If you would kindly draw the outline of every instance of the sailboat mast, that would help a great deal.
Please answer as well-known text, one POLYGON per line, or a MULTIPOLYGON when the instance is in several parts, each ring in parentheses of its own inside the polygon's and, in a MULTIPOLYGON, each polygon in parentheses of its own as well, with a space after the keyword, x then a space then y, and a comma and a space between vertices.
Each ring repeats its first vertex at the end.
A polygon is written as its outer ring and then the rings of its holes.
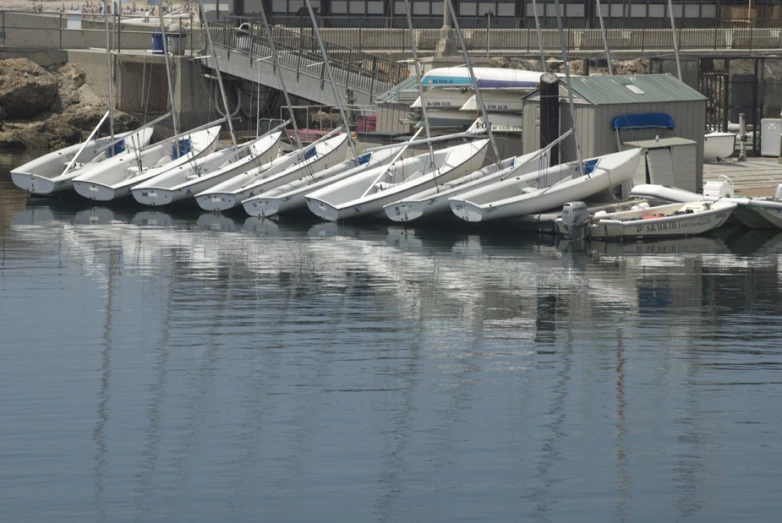
POLYGON ((421 83, 421 78, 420 66, 418 60, 418 55, 413 30, 411 14, 411 6, 409 0, 405 0, 405 6, 407 17, 410 42, 415 67, 416 79, 416 83, 421 101, 422 113, 424 120, 424 124, 428 146, 431 164, 434 169, 435 163, 429 123, 428 119, 427 110, 423 87, 421 83))
MULTIPOLYGON (((302 145, 299 132, 288 91, 284 81, 282 72, 279 66, 277 52, 272 32, 268 23, 263 2, 259 2, 261 18, 267 35, 272 56, 274 67, 278 81, 283 92, 288 109, 292 126, 294 130, 296 143, 299 149, 302 149, 302 145)), ((259 95, 258 106, 260 108, 260 97, 259 95)), ((255 125, 260 125, 257 121, 255 125)))
POLYGON ((114 123, 112 83, 113 83, 113 73, 110 40, 108 10, 108 0, 104 0, 104 15, 106 38, 106 50, 108 79, 108 93, 109 115, 110 125, 111 141, 114 141, 114 123))
POLYGON ((564 67, 565 71, 570 110, 573 123, 572 127, 576 150, 576 154, 578 163, 577 169, 581 176, 585 174, 581 152, 580 143, 577 130, 573 93, 571 86, 571 81, 566 42, 563 27, 559 0, 555 0, 555 6, 557 22, 564 67))
POLYGON ((332 89, 333 95, 337 104, 344 126, 348 136, 348 142, 355 159, 359 159, 356 149, 355 144, 350 133, 349 122, 345 113, 341 98, 339 96, 327 55, 320 33, 311 4, 310 0, 305 0, 310 16, 313 25, 313 29, 319 44, 324 62, 324 66, 328 75, 332 89))
POLYGON ((676 62, 677 67, 678 79, 682 82, 682 76, 677 37, 675 23, 675 19, 671 0, 668 0, 668 8, 671 26, 672 36, 676 62))
POLYGON ((545 61, 542 33, 538 16, 537 5, 536 0, 532 0, 533 12, 535 21, 537 36, 538 43, 540 52, 540 57, 542 70, 543 74, 547 72, 547 69, 545 61))
POLYGON ((217 79, 225 113, 225 118, 228 124, 231 137, 234 148, 237 148, 237 144, 234 130, 230 112, 219 66, 208 23, 206 14, 202 0, 198 0, 198 2, 203 20, 202 20, 207 38, 208 46, 208 51, 213 57, 217 79))
POLYGON ((172 125, 173 127, 174 135, 178 135, 177 114, 175 103, 175 99, 169 59, 168 45, 163 15, 160 2, 158 2, 158 11, 162 40, 163 48, 165 59, 169 95, 171 106, 172 125))
POLYGON ((464 60, 469 72, 471 80, 475 90, 476 98, 479 104, 483 118, 494 154, 495 158, 495 162, 499 165, 501 163, 501 159, 488 116, 473 68, 471 60, 469 57, 458 21, 458 16, 453 4, 452 0, 447 0, 447 5, 451 15, 456 33, 458 37, 464 60))
POLYGON ((613 70, 611 60, 611 54, 607 36, 607 32, 602 14, 600 0, 595 0, 597 12, 601 28, 602 37, 604 45, 606 51, 607 63, 608 71, 610 76, 613 76, 613 70))

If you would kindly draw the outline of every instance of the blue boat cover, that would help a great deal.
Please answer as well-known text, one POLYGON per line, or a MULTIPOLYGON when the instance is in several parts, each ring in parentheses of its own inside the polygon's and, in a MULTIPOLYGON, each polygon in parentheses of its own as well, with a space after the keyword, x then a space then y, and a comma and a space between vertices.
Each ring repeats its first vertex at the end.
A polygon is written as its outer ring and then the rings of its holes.
POLYGON ((124 151, 125 149, 125 140, 123 139, 112 145, 109 151, 109 157, 112 157, 124 151))
POLYGON ((587 160, 583 162, 584 168, 584 174, 587 175, 592 173, 595 169, 596 165, 597 165, 599 160, 597 159, 590 159, 592 160, 587 160))
POLYGON ((357 159, 357 165, 363 165, 369 162, 370 159, 372 155, 372 153, 367 153, 363 155, 360 155, 357 159))
POLYGON ((644 113, 640 114, 630 114, 617 116, 612 121, 612 127, 614 130, 629 129, 655 128, 663 128, 671 130, 675 129, 675 123, 672 117, 665 113, 644 113))
POLYGON ((172 159, 177 159, 184 155, 188 154, 191 150, 191 142, 189 138, 187 139, 181 139, 172 144, 172 159))
POLYGON ((317 156, 317 152, 316 147, 312 147, 306 151, 304 157, 305 161, 313 157, 317 156))

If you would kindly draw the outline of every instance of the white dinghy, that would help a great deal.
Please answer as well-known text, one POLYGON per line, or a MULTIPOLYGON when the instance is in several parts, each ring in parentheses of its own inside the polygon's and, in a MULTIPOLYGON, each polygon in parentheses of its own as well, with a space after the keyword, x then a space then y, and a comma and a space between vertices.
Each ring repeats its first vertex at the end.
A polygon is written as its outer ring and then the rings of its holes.
POLYGON ((32 194, 43 195, 53 194, 73 187, 73 179, 91 170, 107 159, 121 157, 126 157, 135 152, 136 147, 145 147, 152 137, 153 132, 152 128, 143 128, 139 130, 116 135, 114 142, 108 137, 93 139, 46 154, 12 170, 12 180, 16 186, 32 194), (113 152, 113 156, 108 155, 113 152))
POLYGON ((710 181, 705 184, 703 194, 699 194, 673 187, 650 184, 644 184, 633 187, 630 194, 634 196, 669 202, 726 201, 737 204, 733 217, 744 226, 753 229, 782 229, 782 184, 776 186, 772 198, 755 198, 736 196, 733 183, 729 178, 723 175, 719 180, 710 181))
POLYGON ((722 226, 730 217, 737 204, 723 200, 712 202, 677 203, 651 207, 645 203, 637 205, 632 210, 610 213, 601 211, 590 217, 584 213, 586 206, 583 202, 573 202, 566 204, 563 210, 563 217, 557 220, 558 231, 571 235, 581 227, 585 227, 584 231, 588 237, 603 239, 634 240, 665 237, 667 238, 691 236, 703 234, 722 226))
POLYGON ((389 163, 394 157, 405 145, 401 144, 396 147, 372 149, 366 151, 357 159, 350 159, 318 173, 311 177, 303 177, 265 192, 241 202, 245 210, 250 216, 267 217, 286 212, 293 212, 307 209, 305 195, 318 190, 339 181, 364 172, 370 169, 389 163))
POLYGON ((235 207, 245 200, 275 187, 309 176, 343 161, 347 146, 348 134, 333 136, 339 129, 300 150, 294 151, 278 159, 245 172, 220 183, 195 195, 196 201, 201 208, 208 211, 223 211, 235 207))
POLYGON ((190 131, 135 151, 131 154, 119 156, 104 162, 95 168, 73 180, 74 189, 81 195, 91 200, 108 201, 129 195, 132 187, 151 177, 191 162, 203 155, 209 153, 214 147, 220 131, 220 124, 211 124, 204 129, 190 131))
POLYGON ((161 174, 133 188, 132 193, 135 200, 145 205, 158 206, 173 203, 191 197, 224 181, 270 161, 278 154, 282 131, 274 130, 236 149, 232 148, 210 154, 201 161, 188 166, 161 174))
POLYGON ((735 144, 737 136, 735 133, 725 132, 713 132, 705 135, 704 140, 704 162, 715 162, 731 156, 735 150, 735 144))
POLYGON ((451 209, 456 216, 470 222, 485 221, 504 218, 514 218, 562 207, 567 202, 586 199, 598 193, 631 180, 640 158, 641 149, 632 149, 625 151, 606 155, 584 161, 584 175, 574 178, 578 173, 578 162, 573 162, 552 167, 539 171, 534 175, 535 181, 532 185, 529 178, 521 179, 506 179, 462 194, 456 197, 450 198, 451 209))
MULTIPOLYGON (((403 222, 426 218, 440 217, 445 218, 453 218, 450 205, 449 198, 455 197, 466 192, 474 190, 505 179, 513 178, 519 183, 537 184, 537 172, 542 169, 541 162, 549 162, 548 151, 569 135, 573 131, 569 131, 543 149, 524 155, 507 159, 499 164, 492 164, 471 174, 433 188, 422 191, 402 200, 386 205, 384 209, 388 218, 396 222, 403 222), (533 176, 524 176, 535 172, 533 176)), ((560 180, 550 176, 547 183, 555 183, 560 180)))
POLYGON ((391 163, 341 181, 307 195, 306 200, 310 211, 322 218, 330 221, 382 213, 385 205, 468 174, 478 169, 485 160, 489 139, 481 139, 433 152, 433 157, 427 153, 391 163))

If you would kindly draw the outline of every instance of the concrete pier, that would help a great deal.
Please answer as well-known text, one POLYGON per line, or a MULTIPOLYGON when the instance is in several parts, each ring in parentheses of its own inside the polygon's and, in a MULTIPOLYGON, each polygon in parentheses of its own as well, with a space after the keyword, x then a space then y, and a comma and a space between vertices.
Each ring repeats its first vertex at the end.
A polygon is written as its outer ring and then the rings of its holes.
MULTIPOLYGON (((138 116, 146 113, 148 117, 164 114, 169 106, 164 57, 144 51, 124 51, 116 55, 114 83, 116 109, 138 116)), ((210 92, 208 88, 210 80, 204 78, 202 68, 199 62, 187 54, 183 56, 174 56, 172 62, 175 104, 182 128, 193 127, 220 116, 210 110, 210 92)), ((85 72, 86 82, 99 97, 108 98, 109 77, 104 49, 67 50, 67 61, 81 67, 85 72)))

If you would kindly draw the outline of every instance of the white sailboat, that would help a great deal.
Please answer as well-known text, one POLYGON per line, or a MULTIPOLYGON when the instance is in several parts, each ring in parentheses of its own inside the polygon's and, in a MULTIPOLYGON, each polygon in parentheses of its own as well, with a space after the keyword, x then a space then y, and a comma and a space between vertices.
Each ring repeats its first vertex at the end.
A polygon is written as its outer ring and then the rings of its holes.
POLYGON ((119 155, 89 170, 85 173, 73 179, 73 186, 77 193, 91 200, 108 201, 128 196, 133 186, 161 173, 187 165, 214 149, 221 127, 219 123, 200 130, 195 130, 133 151, 133 154, 119 155))
MULTIPOLYGON (((85 173, 107 159, 126 156, 146 146, 152 137, 152 126, 169 115, 161 117, 137 130, 115 136, 114 130, 113 81, 108 81, 108 110, 90 134, 85 142, 49 153, 12 170, 12 180, 19 188, 34 194, 49 195, 72 188, 72 180, 85 173), (109 136, 101 139, 94 139, 108 117, 109 124, 109 136)), ((106 54, 108 77, 113 78, 108 16, 108 9, 104 13, 104 21, 106 40, 106 54)), ((104 0, 104 9, 109 6, 104 0)))
POLYGON ((154 131, 150 128, 144 128, 139 130, 116 135, 114 140, 109 137, 95 139, 91 137, 85 142, 51 152, 24 164, 11 171, 13 183, 22 190, 39 195, 49 195, 69 189, 73 187, 73 179, 92 169, 110 157, 110 153, 114 152, 114 157, 132 155, 138 147, 147 146, 154 131))
POLYGON ((474 222, 517 217, 563 207, 566 202, 582 200, 600 192, 631 180, 640 158, 641 149, 633 149, 584 161, 584 175, 580 176, 578 162, 563 164, 536 172, 534 185, 530 179, 507 179, 462 194, 449 200, 453 213, 466 221, 474 222), (549 187, 552 178, 558 181, 549 187))
POLYGON ((307 209, 305 195, 318 190, 339 181, 361 173, 373 168, 387 164, 406 145, 400 144, 399 146, 366 151, 359 157, 358 161, 354 159, 347 160, 310 176, 303 177, 264 192, 254 197, 244 200, 242 204, 246 212, 252 216, 267 217, 286 212, 293 212, 307 209))
POLYGON ((482 164, 486 155, 489 139, 482 139, 433 152, 433 158, 427 153, 391 163, 390 165, 379 167, 330 185, 306 196, 307 204, 310 210, 319 217, 331 221, 382 213, 385 205, 468 174, 478 169, 482 164))
POLYGON ((347 134, 340 134, 334 137, 332 132, 327 137, 300 150, 294 151, 282 157, 233 177, 195 195, 196 201, 201 208, 208 211, 224 211, 240 205, 242 201, 281 185, 310 176, 341 162, 344 158, 347 147, 347 134))
MULTIPOLYGON (((493 164, 468 175, 429 189, 417 193, 405 199, 394 202, 384 207, 387 217, 393 221, 400 222, 412 221, 423 218, 444 217, 453 217, 449 199, 505 179, 515 179, 518 184, 537 184, 537 173, 543 167, 542 162, 549 163, 548 151, 569 135, 569 131, 543 149, 528 154, 506 159, 498 164, 493 164)), ((547 178, 547 183, 555 183, 560 180, 555 176, 547 178)))
POLYGON ((264 164, 276 157, 279 149, 282 131, 275 130, 242 146, 238 149, 230 148, 210 154, 201 160, 161 174, 132 188, 132 195, 137 202, 151 206, 158 206, 173 203, 193 196, 241 173, 264 164))

